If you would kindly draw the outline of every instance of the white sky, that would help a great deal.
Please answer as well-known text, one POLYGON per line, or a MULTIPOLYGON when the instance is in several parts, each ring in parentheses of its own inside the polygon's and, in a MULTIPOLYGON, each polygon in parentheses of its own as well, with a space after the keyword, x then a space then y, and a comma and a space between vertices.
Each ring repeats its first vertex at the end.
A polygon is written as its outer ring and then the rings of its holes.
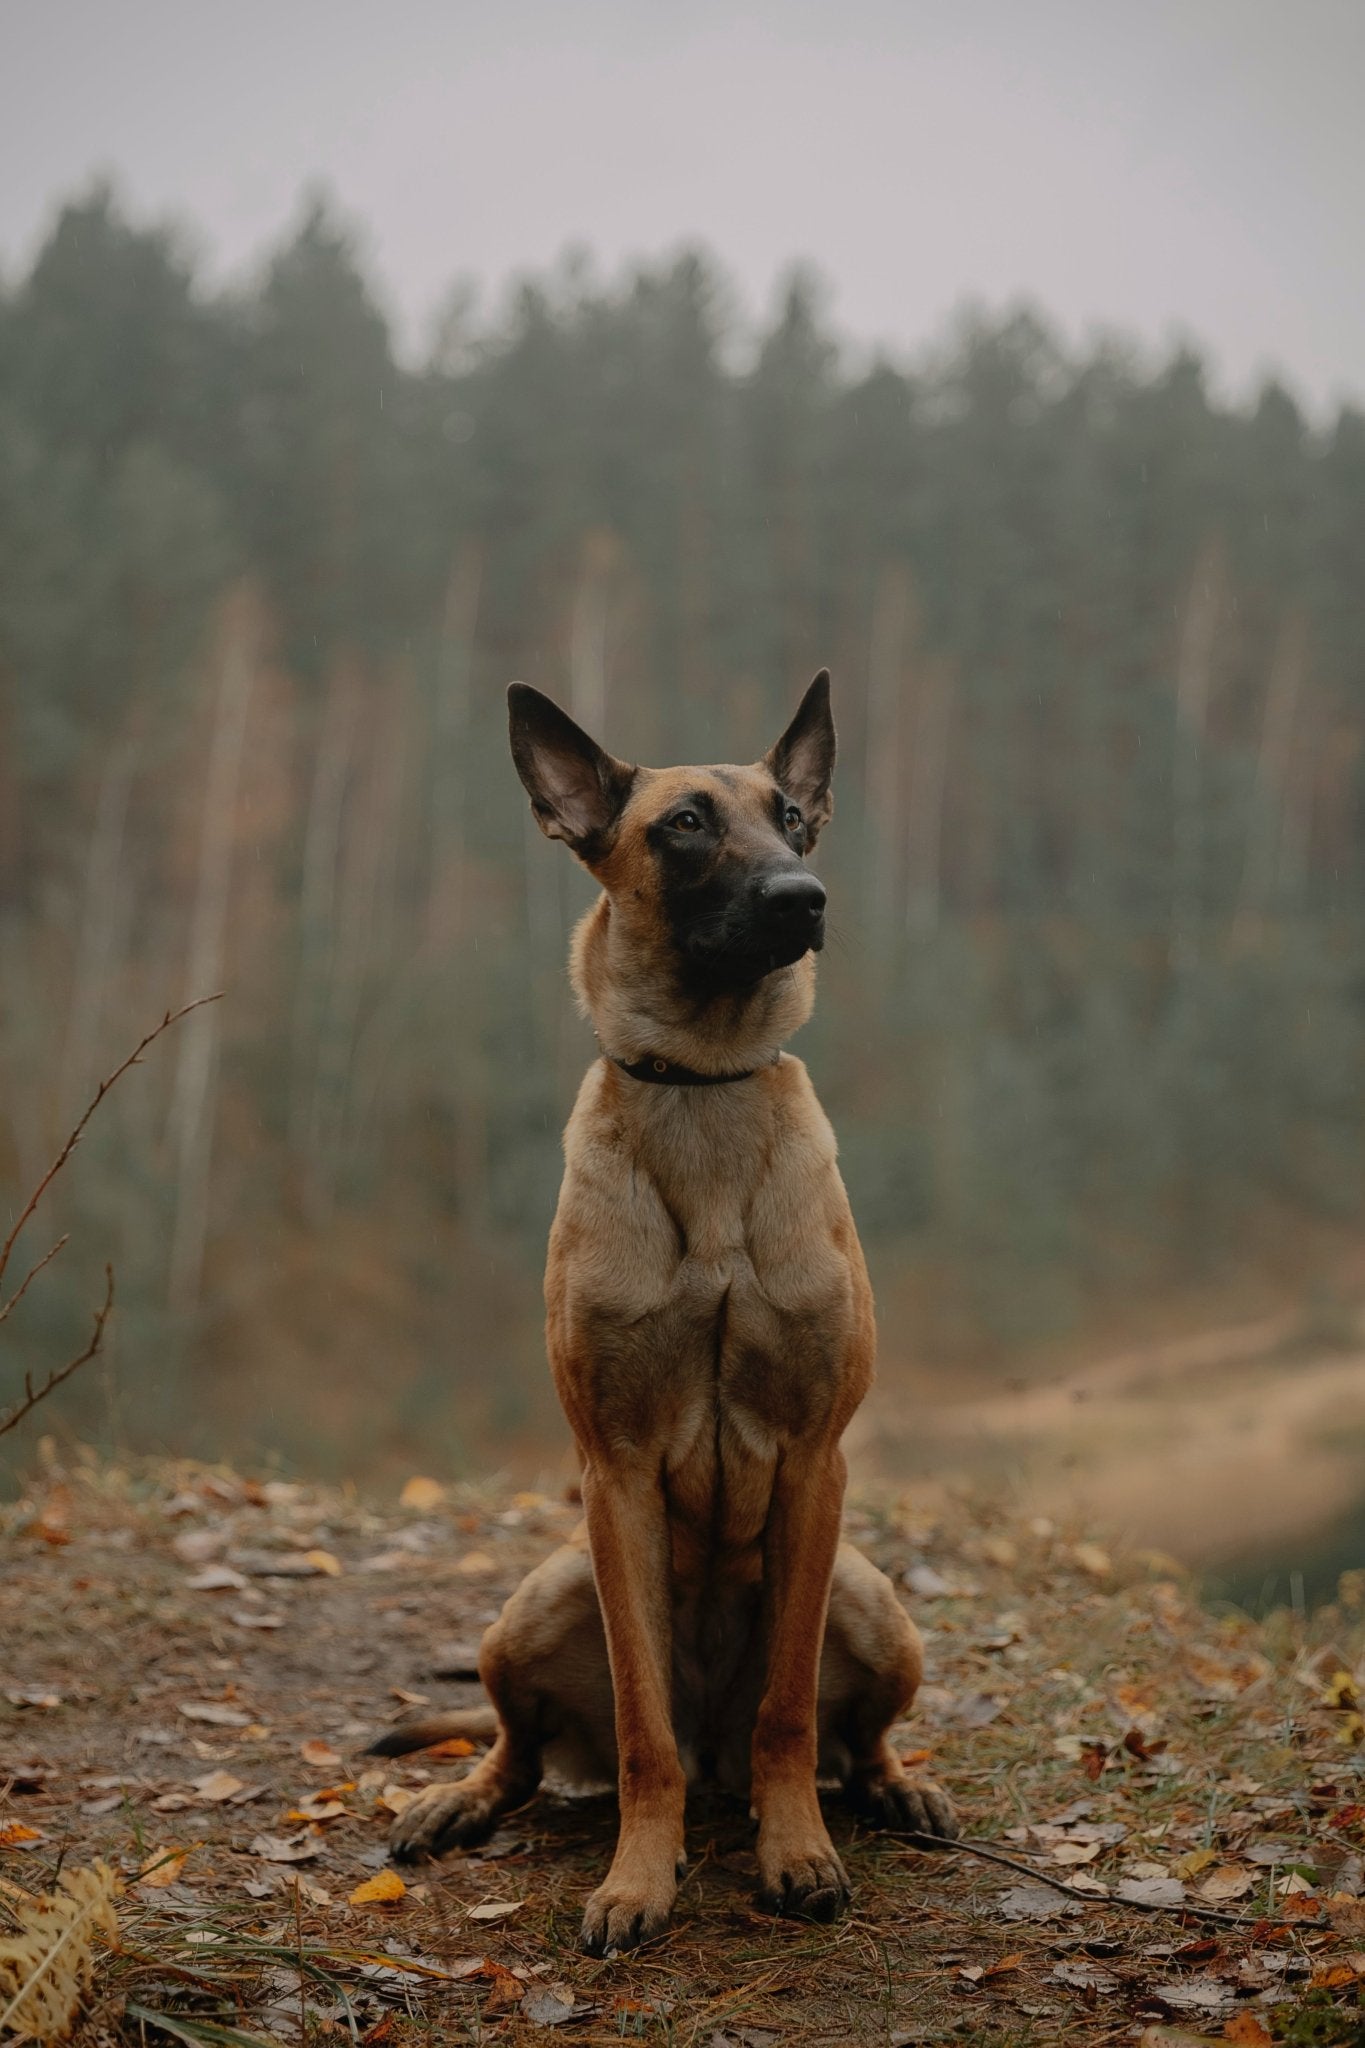
POLYGON ((451 281, 471 274, 492 291, 578 242, 606 268, 699 239, 719 253, 751 310, 762 310, 792 259, 811 259, 831 283, 833 315, 845 334, 915 353, 967 297, 995 306, 1027 295, 1077 339, 1103 324, 1158 345, 1193 333, 1234 391, 1274 366, 1316 407, 1365 387, 1365 0, 730 0, 499 0, 0 0, 0 263, 10 278, 31 255, 56 204, 97 172, 113 173, 136 213, 171 214, 191 227, 216 277, 252 262, 287 226, 309 181, 323 180, 362 227, 368 262, 407 339, 421 338, 451 281))

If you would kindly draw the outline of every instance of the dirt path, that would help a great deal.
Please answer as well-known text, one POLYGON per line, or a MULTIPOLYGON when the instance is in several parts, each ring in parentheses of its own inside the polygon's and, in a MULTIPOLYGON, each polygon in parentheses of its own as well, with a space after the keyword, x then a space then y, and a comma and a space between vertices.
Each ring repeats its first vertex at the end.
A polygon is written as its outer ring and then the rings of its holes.
POLYGON ((867 1412, 855 1445, 873 1470, 949 1475, 1007 1488, 1020 1511, 1079 1516, 1141 1544, 1160 1546, 1201 1565, 1311 1539, 1360 1504, 1365 1494, 1365 1355, 1338 1351, 1294 1352, 1289 1346, 1299 1320, 1283 1315, 1119 1353, 1041 1383, 1010 1389, 965 1389, 959 1398, 903 1403, 883 1392, 867 1412))
POLYGON ((1252 2043, 1309 1996, 1350 2004, 1365 1943, 1365 1793, 1348 1705, 1321 1705, 1331 1667, 1365 1653, 1360 1617, 1340 1616, 1321 1670, 1288 1636, 1214 1624, 1170 1581, 1151 1582, 1087 1545, 957 1505, 932 1518, 890 1502, 852 1514, 853 1534, 903 1584, 927 1631, 931 1674, 902 1750, 926 1758, 962 1800, 971 1833, 1072 1889, 1060 1892, 964 1855, 940 1857, 858 1831, 833 1800, 830 1821, 855 1883, 855 1910, 834 1928, 783 1924, 753 1910, 752 1824, 734 1807, 699 1801, 689 1815, 690 1870, 669 1935, 636 1958, 591 1962, 574 1947, 581 1902, 611 1853, 612 1803, 538 1801, 485 1848, 416 1877, 389 1903, 353 1903, 356 1889, 383 1874, 389 1814, 421 1784, 464 1764, 430 1756, 373 1769, 359 1753, 369 1731, 418 1695, 451 1703, 476 1694, 433 1670, 467 1669, 470 1645, 516 1579, 571 1527, 576 1510, 559 1500, 432 1491, 407 1508, 188 1468, 117 1472, 90 1466, 48 1474, 0 1524, 0 1904, 49 1888, 56 1870, 104 1857, 125 1877, 122 1953, 103 1957, 81 2042, 252 2040, 385 2043, 643 2040, 695 2048, 777 2048, 778 2043, 1067 2042, 1135 2040, 1147 2023, 1240 2021, 1252 2043), (1173 1913, 1122 1903, 1125 1884, 1150 1900, 1155 1882, 1173 1913), (1217 1872, 1223 1920, 1195 1917, 1217 1872))

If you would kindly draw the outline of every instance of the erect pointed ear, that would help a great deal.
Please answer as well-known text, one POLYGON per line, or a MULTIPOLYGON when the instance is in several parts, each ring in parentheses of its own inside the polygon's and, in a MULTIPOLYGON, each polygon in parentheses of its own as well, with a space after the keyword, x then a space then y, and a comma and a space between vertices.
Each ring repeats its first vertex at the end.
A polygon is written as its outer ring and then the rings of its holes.
POLYGON ((608 754, 550 699, 529 685, 514 681, 508 691, 511 750, 516 768, 531 799, 532 811, 546 836, 563 839, 576 855, 590 865, 607 851, 615 824, 629 794, 636 770, 608 754))
POLYGON ((830 709, 828 670, 821 670, 810 684, 788 728, 763 760, 781 789, 801 810, 806 823, 808 844, 813 844, 821 828, 831 817, 833 806, 831 784, 836 752, 836 737, 830 709))

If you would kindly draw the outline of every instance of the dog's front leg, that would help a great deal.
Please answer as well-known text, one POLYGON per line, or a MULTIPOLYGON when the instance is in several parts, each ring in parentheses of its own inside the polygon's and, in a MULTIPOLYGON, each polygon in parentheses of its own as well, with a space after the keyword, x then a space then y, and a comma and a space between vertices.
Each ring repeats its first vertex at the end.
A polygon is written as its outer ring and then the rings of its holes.
POLYGON ((620 1832, 610 1873, 588 1902, 582 1928, 583 1945, 594 1954, 626 1949, 659 1932, 669 1917, 684 1862, 683 1835, 685 1784, 672 1724, 670 1550, 665 1503, 658 1471, 614 1461, 611 1470, 590 1462, 583 1471, 582 1490, 594 1573, 606 1635, 613 1688, 619 1776, 620 1832))
POLYGON ((837 1445, 816 1454, 784 1454, 777 1472, 764 1539, 764 1563, 767 1669, 752 1745, 752 1800, 759 1826, 757 1847, 761 1902, 772 1909, 826 1920, 835 1917, 850 1895, 847 1879, 820 1813, 816 1784, 818 1673, 841 1519, 846 1467, 837 1445))

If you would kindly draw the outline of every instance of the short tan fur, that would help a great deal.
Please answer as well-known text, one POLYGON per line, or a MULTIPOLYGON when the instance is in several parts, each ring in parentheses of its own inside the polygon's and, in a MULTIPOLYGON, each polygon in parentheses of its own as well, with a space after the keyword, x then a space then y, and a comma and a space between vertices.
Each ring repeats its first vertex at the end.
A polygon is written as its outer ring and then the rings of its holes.
MULTIPOLYGON (((839 1536, 846 1470, 839 1440, 874 1375, 872 1295, 827 1123, 803 1064, 781 1047, 811 1013, 825 894, 804 863, 830 817, 834 735, 823 673, 772 752, 751 767, 645 769, 614 760, 537 691, 511 689, 512 752, 543 830, 567 841, 603 887, 572 940, 572 983, 605 1051, 586 1076, 565 1134, 565 1176, 550 1240, 546 1285, 549 1364, 581 1458, 585 1530, 527 1577, 484 1638, 479 1673, 499 1721, 491 1752, 459 1783, 425 1790, 394 1824, 393 1854, 408 1860, 475 1843, 549 1776, 569 1785, 618 1784, 621 1829, 611 1870, 587 1903, 582 1940, 594 1953, 625 1949, 664 1926, 684 1867, 684 1799, 688 1781, 709 1780, 749 1798, 757 1820, 760 1897, 774 1909, 831 1918, 849 1891, 819 1807, 817 1777, 836 1778, 864 1818, 915 1834, 951 1835, 954 1809, 938 1786, 905 1773, 886 1732, 910 1706, 923 1669, 919 1637, 886 1578, 839 1536), (745 1074, 717 1085, 648 1085, 621 1065, 660 1060, 703 1076, 745 1074)), ((436 1738, 447 1722, 424 1713, 419 1727, 393 1729, 377 1746, 392 1754, 436 1738)))

